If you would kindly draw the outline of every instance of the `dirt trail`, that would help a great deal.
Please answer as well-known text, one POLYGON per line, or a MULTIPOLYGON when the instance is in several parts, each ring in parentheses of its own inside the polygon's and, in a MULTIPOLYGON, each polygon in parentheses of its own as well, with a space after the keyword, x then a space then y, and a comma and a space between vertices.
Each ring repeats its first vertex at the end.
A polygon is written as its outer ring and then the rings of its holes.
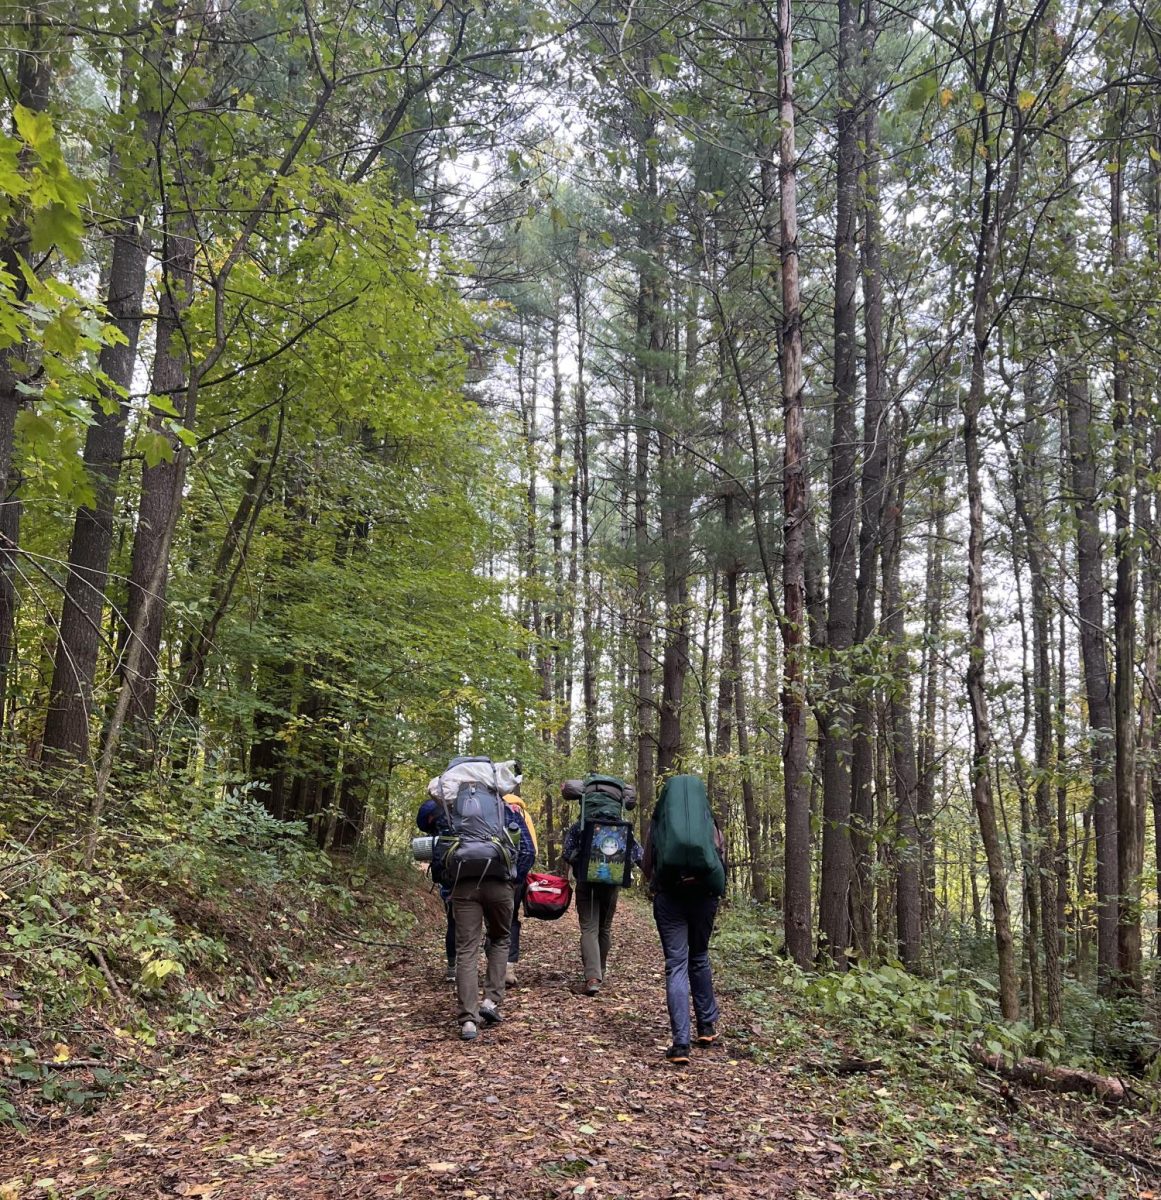
POLYGON ((557 923, 526 921, 519 985, 509 991, 502 1024, 468 1045, 458 1041, 452 987, 442 981, 442 928, 419 929, 404 954, 383 950, 364 980, 335 986, 280 1023, 182 1060, 165 1076, 55 1130, 5 1138, 0 1151, 0 1197, 210 1197, 227 1200, 465 1197, 469 1200, 516 1198, 823 1197, 833 1196, 843 1153, 813 1111, 824 1099, 802 1078, 731 1056, 728 1034, 735 1016, 724 1004, 725 1043, 679 1070, 663 1062, 668 1037, 662 960, 649 915, 639 904, 620 905, 607 985, 596 999, 575 994, 579 973, 578 932, 573 913, 557 923))

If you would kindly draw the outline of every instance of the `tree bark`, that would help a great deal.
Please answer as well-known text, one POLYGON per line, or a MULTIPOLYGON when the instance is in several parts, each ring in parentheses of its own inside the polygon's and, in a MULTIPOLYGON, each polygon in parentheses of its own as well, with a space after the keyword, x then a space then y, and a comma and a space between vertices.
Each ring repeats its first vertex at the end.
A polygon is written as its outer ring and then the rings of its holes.
POLYGON ((1022 525, 1031 586, 1033 650, 1033 703, 1035 758, 1036 869, 1039 897, 1039 918, 1043 944, 1048 1022, 1058 1028, 1062 1020, 1062 987, 1057 899, 1056 832, 1051 791, 1053 773, 1057 767, 1053 746, 1052 686, 1049 627, 1050 603, 1043 558, 1044 531, 1042 522, 1046 507, 1039 451, 1044 435, 1044 423, 1034 408, 1037 398, 1030 384, 1026 387, 1025 420, 1021 456, 1012 475, 1012 491, 1016 513, 1022 525))
MULTIPOLYGON (((864 225, 862 259, 864 302, 865 382, 858 560, 854 643, 865 646, 873 633, 876 617, 877 577, 887 449, 884 403, 882 241, 879 195, 879 115, 877 102, 870 102, 864 120, 864 225)), ((874 945, 874 892, 872 883, 874 812, 874 756, 875 700, 872 686, 865 678, 856 680, 852 727, 851 801, 852 880, 851 917, 855 946, 862 959, 871 955, 874 945)), ((874 8, 868 3, 865 29, 868 51, 875 38, 874 8)))
POLYGON ((851 760, 852 752, 849 651, 854 641, 856 618, 856 574, 855 541, 857 507, 855 397, 857 377, 856 288, 859 270, 856 216, 859 168, 858 89, 854 70, 858 49, 857 0, 838 0, 838 93, 836 179, 835 288, 833 322, 834 396, 830 452, 827 642, 830 664, 826 700, 820 713, 823 746, 823 814, 819 922, 820 940, 835 964, 845 964, 851 939, 850 908, 852 853, 850 830, 852 798, 851 760))
MULTIPOLYGON (((169 563, 162 555, 170 549, 163 536, 173 520, 172 506, 180 500, 173 485, 178 473, 179 445, 173 444, 171 460, 143 466, 140 498, 132 551, 126 624, 142 642, 139 670, 130 681, 131 693, 126 725, 130 738, 139 743, 149 736, 156 709, 159 663, 169 563), (149 620, 143 622, 145 591, 156 578, 159 590, 148 607, 149 620)), ((174 222, 167 216, 156 334, 156 345, 151 391, 155 395, 171 398, 178 404, 179 418, 188 368, 182 320, 193 298, 194 242, 187 222, 174 222)), ((150 429, 158 433, 163 428, 162 415, 155 409, 150 418, 150 429)))
MULTIPOLYGON (((25 358, 28 346, 18 345, 0 349, 0 732, 7 727, 10 674, 15 654, 16 618, 19 594, 14 581, 18 571, 14 557, 19 547, 23 506, 18 494, 20 482, 13 463, 17 417, 25 402, 18 386, 20 379, 12 364, 25 358)), ((30 0, 23 12, 29 40, 27 47, 17 52, 15 101, 34 113, 47 110, 52 80, 52 26, 44 10, 43 0, 30 0)), ((10 279, 11 300, 18 304, 26 299, 28 289, 19 265, 27 259, 30 232, 18 213, 9 219, 0 247, 0 267, 10 279)))
POLYGON ((1098 984, 1105 993, 1113 988, 1118 964, 1118 923, 1117 900, 1118 874, 1118 837, 1112 695, 1105 646, 1100 524, 1096 506, 1097 487, 1094 451, 1091 435, 1091 400, 1088 384, 1079 365, 1071 367, 1065 381, 1068 422, 1068 438, 1077 544, 1077 608, 1088 720, 1092 738, 1091 754, 1096 862, 1098 984))
POLYGON ((785 443, 783 461, 783 512, 784 532, 782 629, 784 664, 781 701, 784 725, 783 756, 785 811, 784 919, 788 951, 796 963, 806 969, 812 961, 810 818, 807 768, 806 655, 805 554, 806 492, 805 431, 801 301, 799 288, 792 10, 791 0, 778 1, 780 243, 782 298, 782 400, 785 443))
MULTIPOLYGON (((1132 521, 1132 499, 1135 483, 1135 420, 1128 376, 1130 351, 1123 336, 1114 335, 1112 343, 1113 439, 1114 473, 1113 499, 1116 571, 1113 607, 1115 670, 1114 703, 1115 767, 1117 817, 1118 917, 1118 964, 1116 988, 1123 993, 1139 995, 1142 986, 1140 908, 1145 826, 1136 788, 1134 646, 1136 637, 1136 568, 1132 521)), ((1124 222, 1124 159, 1127 149, 1122 134, 1123 113, 1118 105, 1115 136, 1116 169, 1111 173, 1111 272, 1113 287, 1119 290, 1123 283, 1126 249, 1124 222)))
POLYGON ((597 681, 590 517, 591 496, 589 470, 589 444, 586 367, 587 324, 585 317, 585 293, 583 279, 577 279, 574 289, 574 312, 577 352, 576 415, 576 460, 579 494, 581 599, 582 690, 584 722, 584 739, 586 762, 590 770, 596 770, 599 751, 597 681))
MULTIPOLYGON (((95 504, 81 506, 75 515, 43 743, 45 761, 85 759, 89 751, 92 694, 99 652, 117 490, 125 440, 128 405, 119 393, 109 392, 95 408, 86 438, 83 459, 93 485, 95 504)), ((153 0, 148 21, 151 32, 144 55, 146 70, 156 76, 140 89, 133 133, 141 159, 131 168, 119 163, 115 169, 125 200, 116 222, 106 301, 109 317, 125 340, 102 348, 98 363, 114 388, 130 389, 139 337, 151 233, 149 214, 152 198, 154 169, 162 116, 159 80, 164 78, 173 33, 172 0, 153 0)))
POLYGON ((894 479, 885 515, 883 534, 883 626, 890 648, 892 685, 888 707, 890 761, 896 812, 896 916, 898 955, 905 966, 913 970, 919 966, 922 942, 921 899, 921 852, 917 814, 917 767, 911 707, 911 667, 905 641, 905 612, 901 588, 902 534, 906 479, 904 455, 905 426, 901 416, 892 466, 894 479))

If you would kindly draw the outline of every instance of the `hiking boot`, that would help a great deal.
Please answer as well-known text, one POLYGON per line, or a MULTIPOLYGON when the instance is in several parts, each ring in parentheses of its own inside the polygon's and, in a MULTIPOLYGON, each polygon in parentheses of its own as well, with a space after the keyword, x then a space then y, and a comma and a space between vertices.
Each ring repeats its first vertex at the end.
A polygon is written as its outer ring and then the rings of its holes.
POLYGON ((456 980, 456 968, 455 961, 452 960, 448 962, 444 977, 444 981, 454 983, 456 980))
POLYGON ((476 1024, 470 1020, 465 1022, 461 1026, 460 1035, 461 1040, 468 1041, 474 1040, 478 1034, 478 1029, 476 1024))
POLYGON ((481 1019, 485 1025, 494 1025, 498 1024, 503 1020, 502 1015, 492 1001, 484 1001, 480 1006, 480 1015, 481 1019))
POLYGON ((667 1048, 665 1055, 666 1060, 671 1064, 676 1065, 687 1065, 690 1061, 690 1046, 683 1044, 674 1044, 667 1048))
POLYGON ((720 1038, 719 1034, 714 1023, 710 1023, 703 1026, 699 1026, 695 1043, 695 1045, 701 1048, 706 1048, 710 1047, 718 1042, 720 1038))
POLYGON ((505 987, 515 986, 517 983, 516 969, 514 963, 507 963, 505 973, 505 987))
POLYGON ((590 978, 585 981, 584 994, 590 996, 594 996, 599 993, 601 985, 601 981, 595 978, 590 978))

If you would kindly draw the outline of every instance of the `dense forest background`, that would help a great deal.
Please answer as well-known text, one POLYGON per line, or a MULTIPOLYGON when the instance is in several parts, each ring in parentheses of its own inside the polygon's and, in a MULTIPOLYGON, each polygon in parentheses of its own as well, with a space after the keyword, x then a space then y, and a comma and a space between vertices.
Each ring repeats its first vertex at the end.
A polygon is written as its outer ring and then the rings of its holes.
MULTIPOLYGON (((646 798, 675 770, 705 774, 730 843, 732 896, 780 916, 786 954, 803 968, 897 961, 921 976, 968 970, 1042 1050, 1068 1043, 1143 1066, 1152 1057, 1161 847, 1158 674, 1161 595, 1161 14, 1152 6, 1084 0, 672 4, 155 0, 148 4, 33 1, 1 8, 0 254, 0 883, 0 982, 36 981, 38 1021, 79 991, 152 994, 226 955, 218 930, 197 932, 188 902, 228 868, 255 883, 260 847, 284 847, 261 868, 313 898, 324 869, 305 845, 372 856, 404 846, 423 783, 456 750, 518 757, 550 861, 566 821, 558 781, 597 768, 626 775, 646 798)), ((190 984, 180 1003, 194 1025, 211 998, 190 984)), ((27 1032, 30 1007, 13 1002, 5 1032, 27 1032)))

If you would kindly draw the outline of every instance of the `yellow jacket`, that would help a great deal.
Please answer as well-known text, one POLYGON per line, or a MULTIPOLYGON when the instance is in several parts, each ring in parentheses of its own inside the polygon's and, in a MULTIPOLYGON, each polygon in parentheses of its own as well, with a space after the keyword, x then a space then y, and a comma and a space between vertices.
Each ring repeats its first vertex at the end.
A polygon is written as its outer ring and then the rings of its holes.
POLYGON ((505 804, 518 810, 523 818, 528 829, 532 842, 534 852, 538 857, 538 842, 536 830, 531 816, 522 799, 514 794, 508 794, 503 797, 505 804))

